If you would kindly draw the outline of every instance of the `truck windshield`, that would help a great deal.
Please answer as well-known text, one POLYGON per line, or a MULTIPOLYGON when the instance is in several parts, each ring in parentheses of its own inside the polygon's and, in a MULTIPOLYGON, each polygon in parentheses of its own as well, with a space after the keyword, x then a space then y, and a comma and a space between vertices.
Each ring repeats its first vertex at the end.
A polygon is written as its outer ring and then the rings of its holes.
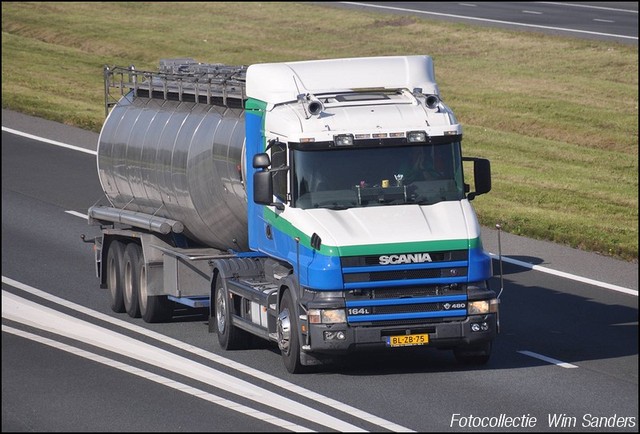
POLYGON ((293 150, 293 206, 304 209, 322 208, 341 209, 402 204, 413 204, 428 205, 443 201, 456 201, 464 198, 464 188, 460 148, 460 141, 449 144, 401 146, 373 148, 347 148, 315 150, 293 150))

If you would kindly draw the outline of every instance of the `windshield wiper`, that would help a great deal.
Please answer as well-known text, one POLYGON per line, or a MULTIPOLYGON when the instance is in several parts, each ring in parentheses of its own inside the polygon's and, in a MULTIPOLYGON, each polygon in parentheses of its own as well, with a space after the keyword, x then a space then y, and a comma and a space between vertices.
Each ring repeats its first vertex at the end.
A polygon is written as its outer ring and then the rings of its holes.
POLYGON ((376 202, 381 205, 390 205, 405 204, 409 203, 413 204, 415 202, 411 201, 406 201, 402 197, 402 199, 378 200, 380 201, 376 202))
POLYGON ((311 206, 314 208, 323 208, 335 210, 342 210, 350 208, 352 206, 348 206, 334 202, 319 202, 321 203, 316 203, 311 206))

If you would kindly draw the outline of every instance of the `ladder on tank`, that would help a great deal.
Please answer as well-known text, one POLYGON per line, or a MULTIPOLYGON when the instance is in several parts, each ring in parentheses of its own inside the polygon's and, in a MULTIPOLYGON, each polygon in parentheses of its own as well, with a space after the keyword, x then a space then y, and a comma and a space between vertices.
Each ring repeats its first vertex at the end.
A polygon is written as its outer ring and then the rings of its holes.
POLYGON ((115 105, 122 96, 132 91, 134 97, 140 97, 218 105, 231 108, 243 108, 246 97, 246 74, 247 66, 232 66, 221 64, 210 64, 200 63, 191 58, 161 59, 158 71, 150 71, 138 70, 132 65, 128 67, 110 66, 104 66, 105 117, 107 116, 110 108, 115 105))

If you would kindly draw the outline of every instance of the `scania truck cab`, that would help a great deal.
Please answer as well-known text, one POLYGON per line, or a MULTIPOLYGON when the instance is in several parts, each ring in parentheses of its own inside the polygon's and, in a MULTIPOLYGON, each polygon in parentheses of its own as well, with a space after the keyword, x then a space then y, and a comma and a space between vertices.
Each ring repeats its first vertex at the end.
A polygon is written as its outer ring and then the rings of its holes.
POLYGON ((247 82, 247 138, 252 125, 257 128, 253 162, 254 171, 249 210, 250 247, 290 267, 279 302, 278 341, 290 370, 314 357, 366 348, 423 345, 452 348, 461 361, 485 363, 498 328, 496 294, 487 286, 492 274, 491 258, 482 249, 479 224, 469 200, 491 189, 489 160, 463 157, 461 148, 462 130, 452 111, 442 102, 434 79, 432 59, 427 56, 318 61, 249 67, 247 82), (464 180, 463 159, 474 162, 475 189, 472 193, 464 180), (279 84, 277 91, 270 94, 263 84, 254 92, 252 73, 262 81, 279 84), (287 95, 284 89, 287 83, 291 86, 287 95))

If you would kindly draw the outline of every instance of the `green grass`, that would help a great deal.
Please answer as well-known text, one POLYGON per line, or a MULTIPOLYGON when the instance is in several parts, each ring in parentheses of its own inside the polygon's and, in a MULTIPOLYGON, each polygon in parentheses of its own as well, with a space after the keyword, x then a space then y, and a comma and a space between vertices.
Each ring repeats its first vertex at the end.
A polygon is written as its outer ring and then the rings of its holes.
POLYGON ((2 2, 2 107, 99 132, 104 117, 103 65, 134 65, 139 69, 156 69, 160 58, 191 57, 201 62, 248 65, 252 63, 363 56, 427 54, 434 58, 437 79, 443 100, 454 109, 465 133, 463 145, 466 155, 492 159, 493 190, 473 202, 482 225, 493 226, 499 222, 506 232, 555 242, 635 262, 638 257, 638 46, 452 24, 411 17, 343 10, 317 4, 280 2, 104 2, 2 2))

